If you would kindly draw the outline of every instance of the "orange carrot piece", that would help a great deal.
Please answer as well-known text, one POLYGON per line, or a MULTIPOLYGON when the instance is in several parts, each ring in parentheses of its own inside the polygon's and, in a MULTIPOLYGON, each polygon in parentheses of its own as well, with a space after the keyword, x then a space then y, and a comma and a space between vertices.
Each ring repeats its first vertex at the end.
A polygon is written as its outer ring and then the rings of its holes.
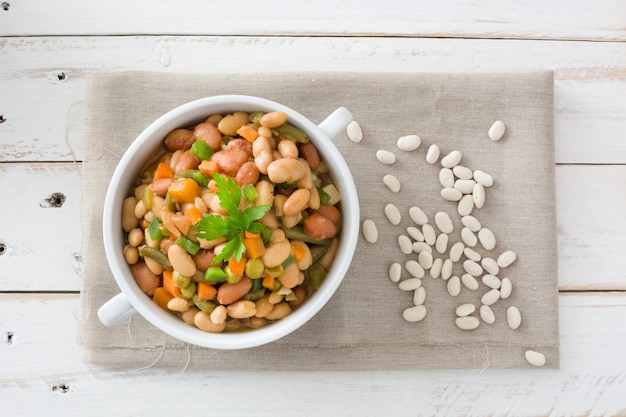
POLYGON ((163 287, 173 296, 177 296, 181 295, 181 290, 174 284, 172 271, 168 270, 164 270, 163 273, 163 287))
POLYGON ((229 260, 229 267, 232 273, 238 275, 243 275, 245 270, 245 266, 247 261, 246 257, 242 256, 240 260, 238 262, 234 257, 229 260))
POLYGON ((169 189, 170 197, 179 202, 184 203, 193 203, 195 199, 199 194, 201 190, 200 186, 193 179, 189 178, 181 178, 170 185, 169 189))
POLYGON ((270 275, 266 275, 263 279, 262 284, 263 287, 269 289, 273 289, 273 288, 275 284, 275 279, 274 277, 270 275))
POLYGON ((208 160, 204 160, 199 164, 198 168, 201 172, 210 177, 215 173, 219 173, 219 166, 216 161, 208 160))
POLYGON ((260 237, 260 233, 253 233, 249 231, 245 231, 244 233, 244 237, 247 238, 258 238, 260 237))
POLYGON ((238 134, 249 142, 251 143, 255 141, 258 136, 258 132, 253 128, 247 125, 243 125, 237 130, 237 134, 238 134))
POLYGON ((163 287, 159 287, 154 290, 153 300, 158 306, 167 311, 171 311, 166 307, 169 301, 175 297, 167 290, 163 287))
POLYGON ((199 282, 197 285, 197 290, 198 300, 203 301, 210 301, 215 299, 217 294, 217 289, 213 285, 203 282, 199 282))
POLYGON ((164 178, 173 178, 174 174, 173 175, 173 171, 169 165, 162 162, 159 162, 156 169, 155 170, 154 174, 153 181, 164 178))
POLYGON ((251 259, 256 259, 260 257, 265 253, 266 249, 263 243, 263 240, 259 237, 253 237, 251 238, 243 238, 243 242, 246 249, 246 255, 251 259))
POLYGON ((292 252, 297 263, 303 260, 306 254, 305 250, 304 250, 300 244, 294 243, 292 241, 291 246, 292 252))
POLYGON ((186 210, 185 209, 184 215, 188 218, 192 225, 196 225, 203 216, 202 212, 195 206, 191 206, 191 207, 186 210))

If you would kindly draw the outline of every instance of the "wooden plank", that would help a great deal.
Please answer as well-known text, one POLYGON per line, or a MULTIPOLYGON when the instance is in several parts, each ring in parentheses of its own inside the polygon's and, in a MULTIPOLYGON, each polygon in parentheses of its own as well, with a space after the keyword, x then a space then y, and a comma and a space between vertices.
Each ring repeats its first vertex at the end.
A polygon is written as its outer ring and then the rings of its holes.
POLYGON ((563 39, 626 40, 623 18, 626 14, 626 5, 618 0, 605 0, 594 2, 560 0, 549 2, 534 0, 524 2, 488 0, 480 2, 463 2, 448 0, 438 2, 435 8, 431 3, 402 0, 380 2, 376 0, 363 0, 357 4, 348 0, 329 1, 325 0, 307 1, 306 5, 282 0, 270 0, 261 5, 251 0, 239 0, 221 8, 213 3, 201 3, 190 0, 181 0, 175 5, 165 2, 111 0, 105 3, 78 3, 67 0, 51 2, 43 0, 9 1, 8 11, 0 9, 0 35, 7 36, 60 35, 102 35, 157 34, 167 33, 183 35, 320 35, 358 36, 362 35, 481 38, 563 39))
MULTIPOLYGON (((6 219, 0 232, 0 242, 7 246, 6 254, 0 256, 0 291, 76 291, 80 289, 81 228, 80 197, 81 171, 79 165, 70 163, 0 164, 0 184, 4 192, 14 197, 10 205, 7 199, 0 201, 0 218, 6 219), (41 208, 40 203, 56 192, 62 192, 67 199, 61 208, 41 208), (31 188, 28 193, 21 192, 26 183, 31 188)), ((561 290, 626 290, 626 258, 621 254, 626 244, 626 217, 622 215, 626 202, 626 194, 618 192, 626 182, 626 165, 595 166, 559 165, 556 170, 559 265, 559 285, 561 290)))
POLYGON ((626 55, 623 43, 559 42, 492 40, 369 38, 151 37, 88 37, 32 38, 0 38, 0 112, 6 121, 0 124, 0 161, 73 161, 82 159, 83 151, 86 75, 103 71, 157 71, 181 73, 190 72, 237 72, 251 73, 287 71, 450 72, 501 72, 555 69, 555 110, 556 160, 560 163, 626 163, 622 132, 626 131, 626 107, 622 105, 626 92, 626 55))
POLYGON ((175 406, 177 413, 194 415, 198 409, 198 401, 171 400, 194 396, 211 398, 211 413, 264 416, 325 416, 338 414, 366 416, 383 415, 405 416, 422 415, 515 415, 534 416, 557 415, 623 415, 626 411, 626 362, 622 359, 626 345, 626 293, 604 294, 587 293, 560 296, 561 370, 467 370, 413 371, 276 373, 228 372, 140 369, 151 362, 149 358, 135 369, 110 369, 81 362, 83 348, 76 343, 78 295, 0 295, 0 311, 4 312, 0 326, 0 398, 5 415, 78 416, 87 413, 92 416, 129 415, 159 415, 175 406))

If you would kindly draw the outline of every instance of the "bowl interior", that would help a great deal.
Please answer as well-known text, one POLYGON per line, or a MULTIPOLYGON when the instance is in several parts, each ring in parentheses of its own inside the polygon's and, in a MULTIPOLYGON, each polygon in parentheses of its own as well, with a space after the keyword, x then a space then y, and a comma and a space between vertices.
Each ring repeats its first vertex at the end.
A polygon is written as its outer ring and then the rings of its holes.
POLYGON ((224 349, 236 349, 256 346, 271 342, 292 332, 314 316, 326 303, 338 288, 350 265, 358 237, 359 223, 359 207, 358 198, 352 175, 341 154, 330 140, 315 124, 294 110, 275 102, 257 97, 243 96, 215 96, 194 101, 176 108, 162 116, 145 129, 135 140, 124 154, 113 174, 105 200, 103 219, 103 233, 106 256, 114 276, 124 295, 140 314, 162 331, 186 342, 205 347, 224 349), (262 328, 244 332, 211 334, 186 324, 179 318, 162 310, 138 288, 123 255, 124 235, 121 225, 121 206, 146 162, 160 146, 165 135, 176 128, 192 125, 203 120, 212 113, 224 113, 255 110, 266 111, 282 111, 288 114, 289 123, 305 131, 316 146, 321 157, 328 164, 336 184, 342 196, 342 207, 343 223, 338 253, 324 283, 306 302, 287 317, 262 328))

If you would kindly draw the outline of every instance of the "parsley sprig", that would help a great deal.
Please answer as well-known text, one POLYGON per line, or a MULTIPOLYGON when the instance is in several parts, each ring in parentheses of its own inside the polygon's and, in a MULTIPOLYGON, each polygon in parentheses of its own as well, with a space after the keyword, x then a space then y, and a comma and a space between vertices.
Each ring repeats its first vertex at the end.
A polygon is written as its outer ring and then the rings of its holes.
POLYGON ((244 232, 260 233, 266 226, 256 221, 262 218, 271 207, 271 205, 251 206, 242 211, 239 207, 242 195, 241 189, 232 177, 224 177, 216 173, 212 175, 218 190, 216 196, 220 199, 220 204, 229 214, 225 217, 215 214, 205 214, 195 227, 198 231, 195 236, 209 240, 213 240, 223 237, 228 241, 221 253, 215 258, 213 262, 227 261, 233 257, 239 262, 245 252, 244 240, 244 232))

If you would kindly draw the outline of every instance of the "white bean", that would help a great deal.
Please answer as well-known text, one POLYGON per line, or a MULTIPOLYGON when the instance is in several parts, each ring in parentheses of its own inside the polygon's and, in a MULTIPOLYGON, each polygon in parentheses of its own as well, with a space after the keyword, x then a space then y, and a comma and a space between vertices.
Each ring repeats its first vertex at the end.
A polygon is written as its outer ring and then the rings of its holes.
POLYGON ((485 187, 491 187, 493 184, 493 178, 491 175, 484 172, 480 170, 475 170, 473 174, 473 178, 477 181, 476 182, 481 184, 485 187))
POLYGON ((495 323, 495 315, 493 311, 490 306, 486 305, 482 305, 479 310, 479 314, 484 323, 491 324, 495 323))
POLYGON ((480 324, 480 322, 477 317, 471 316, 467 316, 463 317, 458 317, 455 319, 455 323, 460 329, 465 330, 472 330, 478 328, 480 324))
POLYGON ((401 265, 398 263, 394 263, 390 266, 389 271, 389 277, 392 282, 399 282, 399 281, 401 277, 401 265))
POLYGON ((406 321, 411 322, 418 322, 424 319, 427 313, 426 307, 422 305, 418 305, 405 309, 403 312, 403 317, 406 321))
POLYGON ((435 214, 435 223, 438 229, 443 233, 449 234, 452 233, 454 229, 452 221, 450 217, 446 212, 440 211, 435 214))
POLYGON ((476 308, 474 304, 470 303, 466 303, 458 306, 455 311, 456 315, 460 317, 468 316, 471 314, 475 312, 476 308))
POLYGON ((461 281, 466 288, 473 291, 477 290, 479 288, 479 284, 475 277, 469 274, 463 274, 461 277, 461 281))
POLYGON ((416 241, 419 242, 424 242, 424 238, 423 234, 418 228, 413 226, 409 226, 408 228, 407 226, 407 231, 408 235, 416 241))
POLYGON ((545 355, 539 352, 531 350, 527 350, 525 353, 525 358, 528 362, 530 364, 537 367, 541 367, 545 365, 546 361, 545 355))
POLYGON ((514 306, 512 306, 507 309, 507 322, 510 328, 514 330, 518 329, 520 327, 522 318, 521 319, 521 314, 518 308, 514 306))
POLYGON ((432 144, 429 148, 426 155, 426 160, 429 164, 433 164, 436 163, 439 158, 440 154, 440 150, 439 148, 436 144, 432 144))
POLYGON ((398 208, 394 204, 390 203, 385 206, 384 210, 385 214, 389 221, 392 225, 397 225, 400 223, 401 219, 401 214, 398 208))
POLYGON ((440 195, 446 200, 455 202, 460 200, 463 196, 463 194, 457 189, 453 187, 446 187, 441 190, 440 195))
POLYGON ((443 263, 441 274, 441 276, 443 280, 447 280, 452 276, 453 268, 453 263, 451 259, 446 259, 443 263))
POLYGON ((469 179, 473 178, 473 174, 472 170, 466 167, 461 165, 458 165, 452 168, 453 173, 457 178, 464 179, 469 179))
POLYGON ((484 187, 482 184, 476 183, 473 188, 472 195, 475 207, 481 209, 484 205, 486 196, 485 192, 484 187))
POLYGON ((421 144, 421 138, 417 135, 407 135, 400 137, 397 141, 397 147, 404 151, 412 151, 418 148, 421 144))
POLYGON ((454 184, 454 188, 458 189, 462 194, 470 194, 473 192, 474 186, 477 184, 474 180, 470 179, 457 179, 454 184))
POLYGON ((439 176, 439 180, 442 187, 453 187, 455 181, 454 174, 452 170, 448 168, 442 168, 440 171, 439 176))
POLYGON ((420 226, 425 224, 428 222, 428 218, 424 211, 418 207, 411 207, 409 210, 409 215, 413 222, 420 226))
POLYGON ((480 276, 483 272, 483 268, 476 262, 472 260, 468 259, 463 262, 463 267, 466 272, 471 275, 477 277, 475 276, 480 276))
POLYGON ((460 200, 458 204, 458 211, 459 215, 463 216, 470 215, 474 208, 474 203, 472 195, 464 195, 460 200))
POLYGON ((424 236, 425 242, 431 246, 435 244, 436 240, 436 233, 434 229, 430 224, 426 223, 426 224, 422 225, 422 232, 424 236))
POLYGON ((485 274, 484 276, 483 274, 482 280, 483 284, 488 287, 494 289, 500 289, 501 287, 501 282, 499 278, 497 276, 489 274, 485 274))
POLYGON ((473 232, 478 232, 482 227, 482 226, 479 220, 473 216, 469 215, 465 216, 463 216, 461 220, 462 224, 473 232))
POLYGON ((456 276, 453 276, 448 280, 446 285, 449 295, 455 297, 459 295, 461 291, 461 282, 458 276, 454 275, 456 276))
POLYGON ((401 185, 400 181, 394 175, 388 174, 383 177, 383 182, 391 192, 397 193, 400 191, 401 185))
POLYGON ((375 243, 378 239, 378 231, 376 225, 373 220, 369 219, 365 219, 363 223, 363 227, 362 229, 363 235, 366 241, 370 243, 375 243))
POLYGON ((462 229, 461 234, 462 239, 466 246, 473 247, 478 243, 478 240, 476 236, 469 228, 466 227, 462 229))
POLYGON ((433 264, 433 259, 432 254, 426 251, 424 251, 419 253, 418 257, 418 261, 420 265, 423 269, 428 270, 430 269, 433 264))
POLYGON ((484 305, 492 305, 497 302, 500 297, 500 292, 496 289, 492 289, 487 292, 481 297, 481 303, 484 305))
POLYGON ((419 255, 422 252, 428 252, 432 254, 433 251, 431 246, 429 245, 425 242, 414 242, 413 245, 413 251, 419 255))
POLYGON ((347 134, 350 140, 356 143, 358 143, 362 141, 363 137, 362 130, 358 122, 357 121, 353 121, 348 124, 348 125, 346 129, 347 130, 347 134))
POLYGON ((511 295, 512 291, 512 283, 509 278, 504 277, 501 281, 500 293, 500 297, 503 299, 507 299, 511 295))
POLYGON ((410 278, 399 282, 398 286, 400 290, 405 291, 412 291, 422 286, 422 282, 421 279, 417 278, 410 278))
POLYGON ((498 275, 500 269, 496 262, 493 258, 485 257, 480 260, 481 265, 485 271, 486 271, 490 274, 494 275, 498 275))
POLYGON ((437 236, 437 238, 435 242, 435 248, 438 253, 443 254, 447 251, 447 249, 449 238, 447 234, 443 233, 442 233, 437 236))
POLYGON ((493 141, 498 141, 504 136, 506 128, 505 123, 500 120, 496 120, 490 128, 488 132, 488 134, 489 138, 493 141))
POLYGON ((385 150, 378 150, 376 153, 376 157, 378 161, 386 165, 390 165, 396 162, 396 156, 392 152, 385 150))
POLYGON ((465 247, 463 243, 464 242, 457 242, 451 247, 450 251, 449 256, 452 262, 458 262, 463 254, 464 249, 465 247))
POLYGON ((482 246, 487 250, 491 250, 495 248, 496 244, 496 240, 495 236, 491 230, 483 227, 478 233, 478 238, 482 246))
POLYGON ((403 254, 408 254, 412 253, 412 243, 408 236, 404 235, 399 235, 398 238, 398 243, 400 250, 403 254))
POLYGON ((435 258, 437 259, 434 259, 430 269, 430 277, 434 279, 439 278, 443 267, 443 260, 439 258, 435 258))
POLYGON ((517 258, 517 254, 513 251, 509 250, 504 252, 497 258, 497 263, 501 268, 505 268, 511 265, 517 258))
POLYGON ((426 296, 426 292, 424 287, 422 286, 421 286, 414 291, 413 299, 413 303, 415 306, 422 305, 424 304, 426 296))
POLYGON ((456 166, 461 162, 462 158, 462 154, 461 152, 457 150, 453 150, 447 155, 441 159, 441 165, 445 168, 452 168, 456 166))
POLYGON ((410 260, 405 263, 405 268, 409 273, 412 277, 419 278, 423 278, 425 274, 425 272, 422 266, 417 261, 413 260, 410 260))

